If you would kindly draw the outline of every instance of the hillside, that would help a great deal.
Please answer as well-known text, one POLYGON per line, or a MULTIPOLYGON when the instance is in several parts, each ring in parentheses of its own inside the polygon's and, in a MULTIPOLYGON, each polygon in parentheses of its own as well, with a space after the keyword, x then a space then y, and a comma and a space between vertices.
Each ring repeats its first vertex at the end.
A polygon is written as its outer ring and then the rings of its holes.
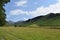
POLYGON ((22 24, 18 26, 28 26, 32 25, 45 26, 60 26, 60 13, 55 13, 57 14, 51 13, 50 14, 43 16, 39 16, 28 20, 22 23, 23 24, 19 23, 17 25, 19 24, 22 24))

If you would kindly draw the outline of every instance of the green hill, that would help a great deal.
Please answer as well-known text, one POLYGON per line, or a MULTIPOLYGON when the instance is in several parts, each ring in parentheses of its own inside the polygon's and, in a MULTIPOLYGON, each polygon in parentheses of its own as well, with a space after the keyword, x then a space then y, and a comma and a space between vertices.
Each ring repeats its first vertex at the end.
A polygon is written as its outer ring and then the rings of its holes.
POLYGON ((55 13, 57 14, 51 13, 50 14, 43 16, 39 16, 28 20, 22 23, 23 24, 19 23, 22 24, 18 26, 29 26, 33 25, 42 26, 60 26, 60 13, 55 13))

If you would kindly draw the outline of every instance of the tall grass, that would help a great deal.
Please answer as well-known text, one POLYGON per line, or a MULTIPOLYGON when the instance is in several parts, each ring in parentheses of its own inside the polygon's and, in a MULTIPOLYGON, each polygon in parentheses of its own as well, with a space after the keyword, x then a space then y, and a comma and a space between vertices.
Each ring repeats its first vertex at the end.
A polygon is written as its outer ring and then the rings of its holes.
POLYGON ((3 40, 1 39, 6 40, 60 40, 60 29, 52 29, 40 28, 35 28, 23 27, 0 27, 0 40, 3 40))

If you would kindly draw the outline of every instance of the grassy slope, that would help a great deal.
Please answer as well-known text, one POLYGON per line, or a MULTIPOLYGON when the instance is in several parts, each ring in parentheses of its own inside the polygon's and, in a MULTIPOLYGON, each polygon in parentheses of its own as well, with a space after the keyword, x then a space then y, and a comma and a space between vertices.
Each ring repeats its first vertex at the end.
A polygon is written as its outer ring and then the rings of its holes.
POLYGON ((39 26, 37 27, 42 26, 60 26, 60 13, 56 14, 50 14, 43 16, 39 16, 28 20, 21 23, 19 22, 16 23, 16 26, 24 27, 28 27, 39 26))
POLYGON ((60 21, 59 17, 54 17, 56 18, 49 18, 45 19, 47 18, 43 19, 39 19, 35 21, 31 22, 30 22, 23 24, 23 26, 27 26, 34 25, 34 24, 40 26, 46 26, 44 25, 49 26, 60 26, 60 21))
POLYGON ((58 29, 51 29, 39 28, 29 28, 25 27, 27 28, 22 27, 18 28, 20 27, 13 28, 15 27, 0 27, 0 40, 4 39, 5 40, 60 40, 60 30, 58 29))
POLYGON ((59 17, 54 17, 56 18, 47 19, 43 20, 45 19, 41 20, 37 20, 36 23, 36 24, 41 25, 60 25, 60 19, 57 18, 59 17))

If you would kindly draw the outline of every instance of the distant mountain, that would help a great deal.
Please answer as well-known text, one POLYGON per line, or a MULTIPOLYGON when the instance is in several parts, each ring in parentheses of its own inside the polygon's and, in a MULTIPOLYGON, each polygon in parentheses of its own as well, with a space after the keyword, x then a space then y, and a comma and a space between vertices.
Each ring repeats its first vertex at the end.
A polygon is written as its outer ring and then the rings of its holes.
POLYGON ((49 13, 49 14, 44 16, 40 16, 30 19, 26 21, 18 22, 14 23, 20 26, 28 26, 32 25, 45 26, 59 26, 60 24, 60 13, 49 13))
POLYGON ((10 26, 14 26, 14 23, 16 22, 11 21, 7 21, 6 25, 10 26))
POLYGON ((15 22, 14 25, 19 26, 25 23, 25 21, 17 21, 19 22, 15 22))

